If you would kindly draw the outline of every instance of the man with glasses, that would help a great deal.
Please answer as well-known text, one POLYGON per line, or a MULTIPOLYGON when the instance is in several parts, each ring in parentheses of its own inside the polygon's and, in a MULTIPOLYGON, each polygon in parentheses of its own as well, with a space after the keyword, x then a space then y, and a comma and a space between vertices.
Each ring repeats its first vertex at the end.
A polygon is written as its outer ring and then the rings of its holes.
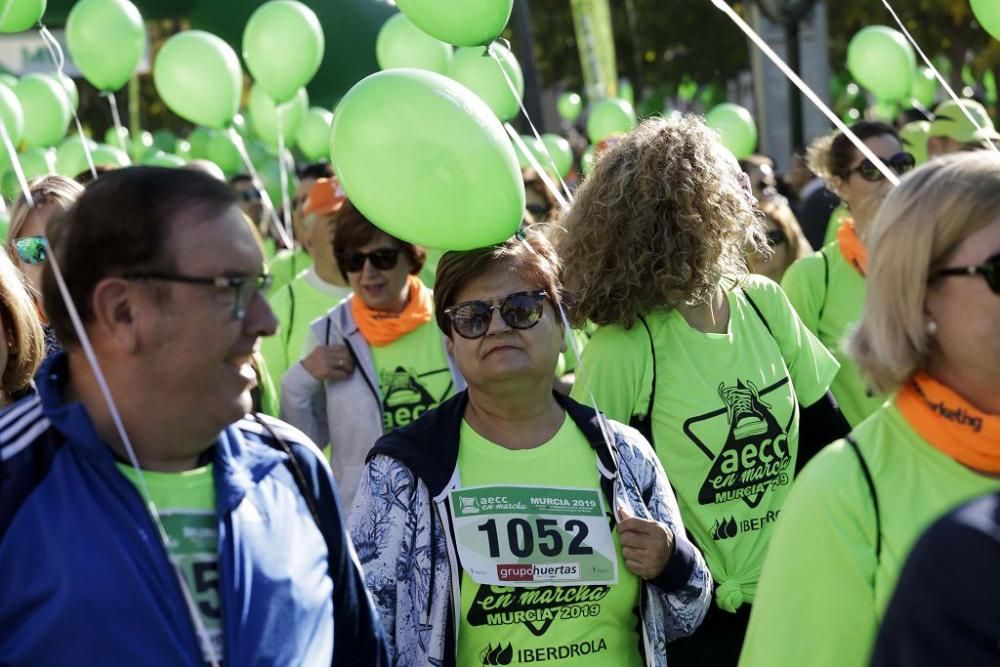
POLYGON ((964 99, 960 105, 952 100, 944 101, 937 109, 929 130, 927 150, 931 158, 959 152, 990 149, 1000 138, 989 115, 983 105, 971 99, 964 99))
POLYGON ((49 226, 50 254, 43 281, 46 311, 67 351, 52 358, 39 374, 39 396, 15 403, 0 416, 0 664, 384 664, 384 637, 363 587, 362 573, 343 527, 332 475, 315 446, 297 430, 270 418, 246 416, 255 375, 251 362, 259 337, 273 334, 277 324, 263 294, 268 284, 262 252, 228 185, 192 170, 135 167, 109 173, 91 185, 67 214, 49 226), (76 307, 73 313, 60 296, 61 278, 76 307))

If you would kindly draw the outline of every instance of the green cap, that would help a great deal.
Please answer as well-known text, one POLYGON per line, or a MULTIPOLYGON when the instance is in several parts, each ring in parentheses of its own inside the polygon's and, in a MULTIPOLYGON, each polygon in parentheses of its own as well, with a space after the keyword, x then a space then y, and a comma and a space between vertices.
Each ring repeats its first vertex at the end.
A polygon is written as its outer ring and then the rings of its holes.
POLYGON ((954 100, 945 101, 937 108, 934 119, 930 126, 929 137, 947 137, 964 144, 982 141, 1000 139, 1000 134, 996 130, 985 108, 975 100, 962 100, 962 105, 975 121, 974 125, 954 100))
POLYGON ((925 163, 928 159, 928 137, 931 127, 931 123, 927 121, 916 121, 905 124, 899 131, 899 135, 904 149, 915 157, 917 166, 925 163))

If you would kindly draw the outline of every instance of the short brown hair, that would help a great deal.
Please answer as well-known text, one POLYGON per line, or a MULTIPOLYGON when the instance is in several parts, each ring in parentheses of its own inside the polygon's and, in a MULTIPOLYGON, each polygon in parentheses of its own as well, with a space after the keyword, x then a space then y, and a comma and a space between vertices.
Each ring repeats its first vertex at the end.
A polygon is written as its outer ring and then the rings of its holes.
POLYGON ((345 255, 356 251, 373 240, 380 233, 390 237, 409 258, 412 264, 411 275, 417 275, 421 271, 426 260, 427 253, 424 247, 404 241, 385 232, 376 226, 361 213, 349 200, 346 200, 333 219, 335 229, 333 243, 338 268, 345 281, 347 277, 343 259, 345 255))
POLYGON ((452 329, 444 310, 453 305, 457 295, 470 281, 496 267, 512 266, 525 281, 533 283, 546 290, 558 309, 567 298, 561 279, 561 263, 553 247, 543 233, 536 226, 523 228, 517 235, 499 244, 467 251, 453 251, 445 253, 438 264, 434 290, 435 316, 439 327, 445 335, 450 335, 452 329))
POLYGON ((44 337, 35 303, 24 286, 20 273, 7 256, 0 252, 0 324, 6 337, 8 348, 8 358, 0 383, 0 388, 8 395, 25 388, 30 382, 42 361, 45 353, 44 337))

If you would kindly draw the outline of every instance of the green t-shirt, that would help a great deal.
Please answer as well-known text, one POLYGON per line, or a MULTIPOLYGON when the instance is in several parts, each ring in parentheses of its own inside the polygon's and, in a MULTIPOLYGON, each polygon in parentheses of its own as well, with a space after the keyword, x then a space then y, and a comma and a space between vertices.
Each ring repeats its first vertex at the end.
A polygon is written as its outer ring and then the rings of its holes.
POLYGON ((865 279, 844 258, 838 244, 835 240, 820 251, 793 263, 786 272, 782 281, 783 288, 802 321, 836 357, 841 368, 831 387, 831 391, 847 421, 853 428, 880 407, 886 396, 870 393, 858 369, 844 349, 845 340, 861 316, 866 293, 865 279))
POLYGON ((372 355, 383 403, 383 426, 385 434, 408 424, 455 393, 455 387, 444 348, 441 332, 433 319, 384 347, 371 347, 372 355))
POLYGON ((850 217, 849 210, 842 204, 834 209, 831 213, 825 233, 823 244, 824 247, 832 242, 836 241, 838 231, 843 222, 850 217))
POLYGON ((311 257, 302 247, 297 247, 293 250, 284 249, 277 252, 268 262, 268 271, 273 277, 270 294, 274 294, 284 286, 290 283, 306 269, 312 266, 313 262, 311 257))
MULTIPOLYGON (((740 662, 743 667, 771 667, 777 665, 808 665, 838 667, 861 667, 867 664, 878 624, 895 588, 901 568, 918 537, 934 520, 962 503, 1000 488, 1000 480, 977 473, 953 460, 921 438, 890 401, 852 432, 869 469, 878 499, 881 530, 881 556, 876 560, 876 528, 874 502, 857 456, 846 441, 839 441, 821 451, 804 469, 794 487, 777 526, 763 572, 740 662)), ((961 563, 941 563, 942 568, 961 567, 961 563)))
MULTIPOLYGON (((216 515, 216 495, 211 464, 180 473, 165 473, 143 470, 143 477, 169 541, 167 548, 170 559, 183 573, 190 593, 200 613, 211 646, 201 645, 206 663, 212 660, 221 661, 223 656, 221 604, 219 590, 218 521, 216 515)), ((117 468, 139 489, 137 473, 131 465, 119 463, 117 468)))
MULTIPOLYGON (((769 332, 740 289, 728 292, 730 315, 727 333, 704 333, 691 327, 679 311, 653 311, 645 316, 655 345, 656 383, 652 420, 653 444, 675 490, 687 529, 697 542, 716 581, 728 585, 716 598, 720 606, 731 611, 752 600, 771 533, 793 480, 798 450, 799 404, 810 405, 823 396, 837 371, 836 361, 800 321, 777 285, 763 276, 749 276, 743 286, 763 313, 774 335, 769 332)), ((654 375, 649 336, 641 322, 628 331, 619 326, 600 327, 583 352, 584 372, 579 373, 571 396, 588 405, 593 401, 611 418, 625 423, 646 413, 654 375)))
MULTIPOLYGON (((614 585, 498 586, 477 583, 464 571, 461 584, 461 618, 458 636, 459 665, 503 664, 572 665, 576 667, 637 667, 641 665, 639 624, 640 580, 625 569, 617 531, 610 530, 618 560, 618 583, 614 585)), ((486 440, 463 421, 460 433, 458 465, 462 488, 499 485, 569 488, 595 490, 601 495, 594 451, 568 415, 554 438, 538 447, 524 450, 511 450, 486 440)), ((531 537, 539 547, 544 541, 540 534, 531 537)), ((499 537, 506 540, 511 526, 499 537)), ((605 508, 610 523, 610 508, 605 508)))

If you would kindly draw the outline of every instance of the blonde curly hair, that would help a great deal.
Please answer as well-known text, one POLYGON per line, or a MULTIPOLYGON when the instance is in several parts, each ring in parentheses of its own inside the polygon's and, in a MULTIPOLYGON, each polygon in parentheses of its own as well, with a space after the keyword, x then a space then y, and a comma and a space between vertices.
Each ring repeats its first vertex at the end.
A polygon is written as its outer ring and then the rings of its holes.
POLYGON ((746 252, 768 253, 764 227, 751 195, 742 187, 740 167, 700 117, 687 114, 669 119, 647 119, 601 157, 592 175, 579 188, 572 206, 550 230, 564 266, 564 283, 577 302, 571 313, 575 326, 590 321, 600 325, 619 324, 629 329, 644 312, 708 301, 726 281, 736 282, 747 273, 746 252))

